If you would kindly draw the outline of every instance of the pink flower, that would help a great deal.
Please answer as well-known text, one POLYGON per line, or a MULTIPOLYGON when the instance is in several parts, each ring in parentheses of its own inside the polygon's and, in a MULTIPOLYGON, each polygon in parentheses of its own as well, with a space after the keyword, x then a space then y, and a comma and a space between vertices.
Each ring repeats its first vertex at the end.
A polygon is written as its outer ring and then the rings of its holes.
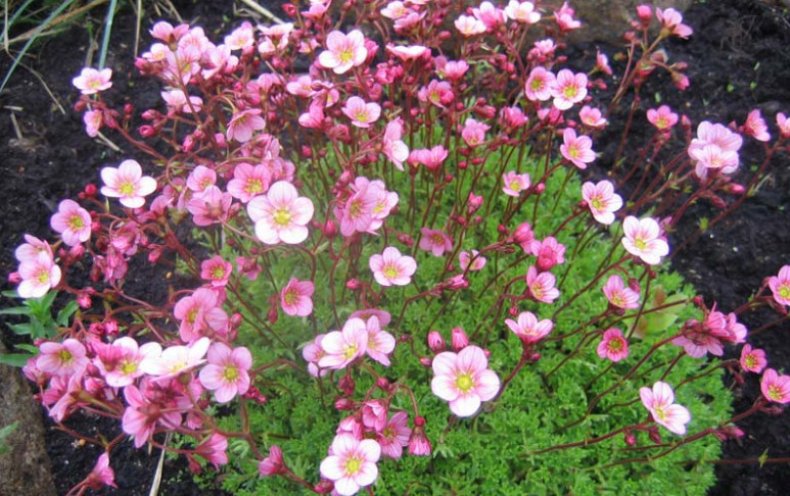
POLYGON ((90 137, 95 137, 98 135, 103 123, 103 119, 102 112, 98 110, 87 110, 83 116, 83 121, 85 128, 86 134, 90 137))
POLYGON ((461 251, 459 254, 459 263, 461 270, 474 272, 482 270, 486 264, 486 258, 480 255, 478 251, 473 249, 470 253, 466 251, 461 251))
POLYGON ((197 193, 187 202, 186 207, 188 211, 192 214, 192 219, 195 225, 203 227, 215 224, 223 224, 227 222, 231 214, 232 196, 228 193, 224 193, 216 186, 210 186, 203 191, 197 193))
POLYGON ((613 306, 622 309, 634 309, 639 307, 639 293, 628 287, 624 283, 621 277, 617 275, 611 275, 603 287, 603 291, 609 303, 613 306))
POLYGON ((608 359, 614 362, 618 362, 626 358, 629 354, 628 343, 623 335, 621 330, 617 328, 609 328, 603 334, 602 339, 597 348, 597 353, 600 358, 604 359, 608 359))
POLYGON ((569 6, 567 2, 564 2, 561 8, 554 12, 555 20, 561 31, 570 31, 581 27, 581 23, 573 17, 575 15, 575 11, 569 6))
MULTIPOLYGON (((18 270, 19 277, 22 279, 17 289, 17 294, 22 298, 36 298, 44 296, 50 289, 57 286, 61 278, 61 269, 52 258, 51 252, 47 254, 43 252, 37 256, 28 258, 19 265, 18 270)), ((19 248, 16 253, 20 253, 19 248)))
POLYGON ((453 246, 452 240, 448 235, 441 231, 423 227, 421 230, 421 237, 419 247, 422 250, 427 251, 438 257, 443 256, 446 251, 451 251, 453 246))
POLYGON ((380 324, 378 317, 374 315, 368 318, 366 322, 366 327, 368 334, 368 338, 366 350, 366 354, 372 359, 386 366, 390 365, 389 355, 393 352, 396 344, 395 338, 389 333, 380 328, 384 324, 380 324))
POLYGON ((515 171, 510 171, 503 174, 502 179, 504 185, 502 189, 507 196, 518 197, 522 191, 527 190, 530 186, 530 178, 528 173, 519 174, 515 171))
POLYGON ((657 8, 656 11, 656 17, 662 25, 662 31, 666 31, 667 33, 686 39, 694 32, 692 28, 682 23, 682 14, 673 8, 668 8, 664 10, 657 8))
POLYGON ((255 235, 265 244, 277 244, 281 242, 288 244, 298 244, 304 241, 308 235, 307 223, 311 220, 314 210, 312 201, 305 197, 299 197, 296 189, 291 183, 284 181, 278 181, 271 186, 267 194, 253 198, 247 205, 247 210, 250 217, 255 223, 255 235))
POLYGON ((784 138, 790 138, 790 119, 788 119, 784 113, 780 112, 776 116, 776 123, 779 128, 781 137, 784 138))
POLYGON ((112 76, 112 70, 108 68, 99 70, 87 67, 82 69, 81 74, 72 80, 72 84, 84 95, 92 95, 110 88, 112 84, 111 80, 112 76))
POLYGON ((608 124, 608 120, 603 117, 600 109, 584 105, 579 112, 579 118, 585 126, 595 129, 600 129, 604 127, 608 124))
POLYGON ((411 152, 408 159, 410 164, 422 164, 428 169, 432 171, 438 170, 446 159, 449 153, 442 145, 437 145, 429 149, 416 149, 411 152))
POLYGON ((369 262, 369 266, 377 282, 381 285, 386 287, 393 285, 401 286, 408 285, 411 280, 411 276, 415 273, 417 266, 416 262, 412 257, 405 255, 401 255, 400 251, 394 247, 388 247, 380 254, 375 254, 370 257, 369 262))
POLYGON ((283 473, 284 469, 283 456, 281 448, 276 445, 272 445, 269 451, 269 455, 260 462, 258 467, 260 476, 267 477, 283 473))
POLYGON ((216 171, 203 165, 200 165, 193 169, 187 178, 186 184, 188 189, 196 193, 201 193, 205 191, 209 188, 216 185, 217 179, 216 171))
POLYGON ((597 49, 596 58, 596 64, 595 69, 609 76, 613 76, 613 72, 609 64, 608 56, 597 49))
POLYGON ((768 285, 772 292, 774 300, 780 305, 790 306, 790 265, 784 265, 779 271, 777 276, 771 276, 768 280, 768 285))
POLYGON ((454 21, 455 28, 465 37, 471 37, 480 34, 485 33, 487 29, 485 24, 474 16, 461 15, 454 21))
POLYGON ((45 342, 39 345, 40 354, 36 364, 41 371, 52 375, 73 376, 80 376, 89 364, 89 360, 86 356, 86 350, 83 344, 79 341, 70 337, 61 343, 53 342, 45 342))
POLYGON ((403 61, 418 59, 427 53, 430 53, 430 49, 424 46, 418 45, 409 45, 409 46, 386 44, 386 51, 403 61))
POLYGON ((259 109, 247 109, 234 114, 227 127, 226 134, 228 140, 235 140, 241 143, 245 143, 251 139, 255 131, 259 131, 265 129, 265 120, 259 115, 263 112, 259 109))
POLYGON ((227 314, 222 310, 217 291, 206 288, 199 288, 190 295, 182 298, 177 302, 174 308, 174 316, 180 321, 179 334, 181 339, 185 342, 191 343, 206 335, 216 332, 223 334, 227 328, 228 320, 227 314))
POLYGON ((705 120, 697 127, 697 137, 692 140, 688 150, 689 155, 695 163, 695 174, 702 179, 706 178, 709 170, 719 170, 723 174, 731 174, 739 167, 738 151, 742 144, 742 137, 721 124, 713 124, 705 120))
POLYGON ((389 418, 382 430, 377 433, 376 440, 381 447, 382 455, 394 459, 400 459, 403 453, 403 448, 408 445, 411 434, 411 430, 408 426, 408 414, 404 411, 398 411, 389 418))
POLYGON ((405 16, 410 13, 409 9, 404 5, 404 2, 398 1, 391 1, 384 8, 380 10, 381 15, 389 19, 396 20, 401 18, 405 16))
POLYGON ((230 195, 238 199, 243 203, 247 203, 256 196, 264 193, 268 190, 271 180, 271 173, 268 167, 261 165, 254 166, 247 163, 238 163, 234 169, 234 175, 227 185, 227 190, 230 195))
POLYGON ((485 25, 488 30, 492 31, 505 22, 506 18, 502 10, 488 1, 485 1, 480 4, 479 8, 473 8, 472 11, 473 15, 485 25))
POLYGON ((351 120, 352 125, 362 128, 369 128, 371 123, 373 123, 379 118, 381 111, 381 107, 377 104, 373 102, 367 103, 361 98, 352 95, 346 102, 341 111, 351 120))
POLYGON ((585 182, 582 187, 582 196, 596 221, 603 224, 608 225, 615 221, 614 212, 618 211, 623 205, 622 198, 614 192, 614 187, 611 182, 604 180, 595 184, 591 182, 585 182))
POLYGON ((652 108, 647 111, 647 120, 660 131, 667 131, 673 127, 678 121, 678 115, 672 111, 670 107, 666 105, 661 105, 657 110, 652 108))
POLYGON ((479 122, 473 118, 470 117, 466 119, 464 127, 461 134, 463 139, 469 147, 474 147, 479 145, 485 141, 485 133, 491 127, 483 123, 479 122))
POLYGON ((691 419, 689 411, 684 407, 674 403, 674 395, 673 391, 669 385, 660 381, 654 384, 652 389, 645 387, 640 388, 640 397, 643 404, 652 416, 654 421, 665 427, 672 432, 683 436, 686 432, 686 425, 691 419))
POLYGON ((403 123, 400 118, 396 118, 387 124, 382 140, 382 151, 387 157, 399 170, 403 171, 403 162, 409 158, 409 150, 407 145, 402 141, 403 131, 403 123))
POLYGON ((516 0, 510 0, 510 1, 504 11, 506 18, 511 19, 523 24, 534 24, 538 22, 541 17, 540 13, 536 11, 533 3, 528 1, 520 2, 516 0))
POLYGON ((551 332, 554 324, 551 320, 547 319, 539 321, 533 313, 526 311, 519 314, 516 321, 506 318, 505 323, 510 330, 526 345, 530 345, 538 342, 551 332))
POLYGON ((759 141, 766 142, 771 139, 765 120, 763 118, 759 109, 755 109, 750 111, 746 120, 743 126, 743 131, 746 135, 750 136, 759 141))
POLYGON ((318 58, 319 64, 324 68, 331 69, 337 74, 343 74, 353 67, 359 66, 363 64, 367 58, 368 52, 365 46, 365 38, 361 31, 357 30, 353 30, 347 35, 339 31, 333 31, 326 37, 327 49, 320 54, 318 58))
POLYGON ((381 455, 381 446, 374 440, 370 439, 358 440, 353 435, 344 433, 335 437, 330 448, 330 455, 321 462, 320 471, 322 476, 334 482, 334 490, 342 496, 350 496, 356 494, 361 488, 369 486, 377 479, 378 471, 376 463, 381 455))
POLYGON ((120 198, 120 203, 124 206, 130 208, 138 208, 143 206, 145 202, 144 197, 154 192, 157 186, 156 180, 151 177, 142 175, 142 170, 139 164, 134 160, 129 159, 122 161, 118 168, 106 167, 101 170, 101 176, 105 185, 101 187, 101 192, 104 196, 112 198, 120 198))
POLYGON ((551 93, 554 107, 560 110, 566 110, 571 108, 574 104, 582 101, 587 95, 587 78, 586 74, 582 73, 575 74, 571 71, 567 69, 561 69, 558 73, 554 84, 551 89, 551 93))
POLYGON ((769 401, 784 404, 790 403, 790 376, 786 375, 778 375, 774 369, 769 368, 765 370, 762 377, 760 387, 765 398, 769 401))
POLYGON ((216 255, 210 259, 206 260, 201 263, 201 279, 209 281, 211 286, 217 288, 226 286, 232 271, 232 263, 225 261, 220 255, 216 255))
POLYGON ((228 463, 228 457, 227 452, 228 442, 226 437, 216 432, 214 432, 195 448, 195 454, 203 458, 210 463, 217 469, 221 466, 228 463))
POLYGON ((325 334, 317 334, 312 342, 307 343, 302 350, 302 355, 306 362, 308 362, 308 372, 314 377, 325 376, 329 371, 325 369, 320 371, 318 364, 319 360, 326 354, 321 345, 321 343, 325 334))
POLYGON ((564 254, 566 250, 565 246, 557 241, 554 237, 549 236, 542 241, 535 240, 530 243, 529 247, 529 251, 533 256, 537 257, 537 268, 541 271, 547 271, 559 264, 564 263, 564 254))
POLYGON ((344 325, 342 331, 332 331, 326 334, 322 339, 320 345, 324 352, 318 361, 318 367, 323 368, 341 369, 344 368, 357 358, 361 356, 366 352, 369 335, 366 322, 359 318, 350 318, 344 325))
POLYGON ((242 395, 247 392, 250 384, 250 378, 248 372, 252 365, 252 355, 246 347, 238 347, 232 350, 226 345, 220 342, 214 342, 209 349, 207 357, 208 363, 199 371, 199 380, 206 389, 213 391, 215 400, 220 403, 226 403, 230 401, 237 395, 242 395))
POLYGON ((531 70, 530 74, 525 84, 525 93, 527 98, 531 101, 546 101, 552 97, 552 88, 554 87, 556 79, 554 74, 541 66, 537 66, 531 70))
POLYGON ((439 108, 445 108, 454 101, 455 96, 452 90, 450 83, 443 81, 431 80, 428 85, 421 88, 418 93, 418 99, 422 102, 427 102, 439 108))
POLYGON ((632 216, 627 216, 623 224, 625 235, 622 240, 622 244, 629 253, 640 258, 644 262, 649 265, 655 265, 661 262, 661 257, 666 256, 669 252, 669 248, 667 243, 661 236, 661 231, 658 222, 651 218, 638 219, 632 216))
POLYGON ((433 393, 440 398, 449 402, 450 410, 459 417, 468 417, 474 415, 480 407, 482 401, 486 401, 495 397, 500 387, 500 381, 496 373, 489 369, 486 355, 482 349, 473 344, 462 349, 458 354, 451 352, 443 352, 436 355, 432 362, 434 377, 431 382, 431 388, 433 393))
POLYGON ((139 367, 141 362, 148 354, 155 353, 157 349, 150 347, 140 347, 133 337, 125 336, 115 340, 111 345, 105 345, 97 348, 97 358, 93 361, 105 379, 107 385, 114 387, 124 387, 130 385, 139 377, 143 375, 143 371, 139 367))
POLYGON ((301 281, 292 277, 287 284, 282 290, 280 296, 280 301, 282 309, 287 315, 294 316, 305 317, 311 314, 313 310, 313 304, 312 297, 315 287, 313 281, 301 281))
POLYGON ((67 199, 60 202, 57 213, 52 216, 50 220, 50 225, 56 232, 60 233, 64 243, 70 246, 76 246, 89 240, 91 233, 91 218, 89 213, 72 200, 67 199))
POLYGON ((742 350, 740 358, 740 364, 743 370, 759 374, 764 370, 767 365, 767 361, 765 351, 761 349, 753 349, 749 344, 745 344, 742 350))
POLYGON ((565 128, 563 132, 563 143, 560 147, 561 155, 572 163, 578 168, 583 170, 587 168, 587 164, 595 160, 595 153, 592 149, 592 140, 588 137, 583 135, 578 137, 573 129, 569 128, 565 128))
POLYGON ((129 406, 125 409, 122 419, 122 428, 124 432, 134 437, 134 444, 137 449, 148 441, 154 432, 158 422, 172 429, 181 424, 181 413, 170 409, 163 409, 161 405, 155 403, 141 392, 136 386, 130 385, 124 388, 124 397, 129 406))
POLYGON ((103 485, 117 488, 115 481, 113 469, 109 465, 110 461, 109 454, 105 452, 99 456, 96 464, 86 479, 85 485, 90 488, 96 490, 101 489, 103 485))
POLYGON ((556 278, 551 272, 538 272, 535 266, 530 266, 527 273, 526 279, 528 288, 528 292, 531 297, 537 301, 550 304, 560 295, 559 290, 555 288, 556 278))
POLYGON ((141 348, 145 348, 145 357, 140 364, 140 369, 146 374, 153 376, 158 380, 170 379, 205 363, 204 357, 211 343, 210 338, 203 337, 187 346, 178 345, 169 347, 160 352, 161 346, 155 342, 147 343, 141 348))

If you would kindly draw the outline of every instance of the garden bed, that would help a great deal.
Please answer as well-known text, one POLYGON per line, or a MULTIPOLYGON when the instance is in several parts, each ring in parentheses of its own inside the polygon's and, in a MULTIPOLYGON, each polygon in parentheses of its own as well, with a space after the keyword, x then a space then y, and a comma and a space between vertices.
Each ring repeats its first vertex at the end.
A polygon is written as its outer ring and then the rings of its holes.
MULTIPOLYGON (((24 232, 44 236, 49 232, 48 218, 61 198, 75 197, 87 181, 98 182, 97 168, 127 158, 104 145, 87 139, 80 116, 70 108, 78 96, 70 82, 84 64, 88 38, 84 29, 75 28, 45 42, 29 65, 40 74, 53 96, 48 95, 39 79, 27 69, 19 68, 2 96, 0 151, 4 181, 0 185, 2 215, 0 219, 0 275, 16 270, 12 252, 24 232)), ((684 93, 662 92, 662 102, 689 115, 695 123, 707 118, 719 122, 740 121, 752 108, 760 108, 770 120, 777 111, 790 112, 790 51, 790 15, 768 2, 729 0, 694 4, 685 14, 686 22, 696 30, 690 41, 675 41, 670 44, 671 59, 687 61, 692 87, 684 93)), ((709 303, 715 299, 726 312, 740 305, 761 283, 764 276, 776 273, 790 254, 790 164, 786 155, 780 155, 759 191, 729 218, 695 240, 697 224, 690 220, 671 236, 671 247, 695 239, 672 259, 674 265, 709 303)), ((720 495, 784 494, 790 485, 790 472, 786 463, 761 465, 755 460, 767 451, 768 458, 790 457, 790 415, 786 412, 780 417, 766 419, 761 413, 739 425, 747 434, 740 442, 728 441, 724 446, 724 460, 717 467, 718 484, 710 493, 720 495)), ((132 16, 127 12, 116 23, 107 66, 114 68, 113 100, 120 105, 123 97, 140 104, 153 104, 160 96, 152 82, 135 77, 131 56, 134 32, 132 16)), ((53 430, 47 418, 47 443, 58 493, 64 493, 90 471, 99 453, 96 449, 74 445, 70 436, 53 430)), ((158 451, 150 455, 126 443, 112 453, 118 489, 111 494, 146 495, 158 460, 158 451)), ((176 4, 184 19, 206 27, 208 36, 215 37, 228 31, 227 1, 176 4)), ((749 339, 752 345, 766 349, 775 368, 790 368, 790 329, 787 324, 749 339)), ((166 461, 161 494, 210 494, 194 485, 184 459, 166 461)), ((67 424, 89 436, 95 429, 110 437, 119 432, 116 422, 103 423, 83 416, 73 416, 67 424)), ((143 272, 137 278, 140 287, 165 294, 171 282, 143 272)), ((736 412, 747 408, 761 392, 755 379, 750 380, 735 404, 736 412)), ((752 141, 742 151, 742 164, 753 165, 758 150, 752 141)), ((750 328, 759 328, 770 316, 752 314, 743 321, 750 328)), ((713 216, 707 207, 698 207, 688 219, 713 216)), ((585 57, 594 57, 594 45, 578 47, 585 57)), ((16 340, 4 331, 3 339, 12 345, 16 340)), ((7 70, 9 60, 3 59, 0 70, 7 70)), ((599 150, 612 155, 614 150, 601 146, 599 150)), ((611 55, 612 47, 601 47, 611 55)))

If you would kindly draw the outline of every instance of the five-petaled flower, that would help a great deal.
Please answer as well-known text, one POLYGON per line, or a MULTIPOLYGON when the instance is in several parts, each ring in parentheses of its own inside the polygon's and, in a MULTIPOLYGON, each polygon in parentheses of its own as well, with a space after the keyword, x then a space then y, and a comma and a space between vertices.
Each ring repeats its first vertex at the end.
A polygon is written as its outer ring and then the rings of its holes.
POLYGON ((434 394, 444 400, 449 402, 450 410, 459 417, 468 417, 474 415, 480 407, 482 401, 486 401, 495 397, 500 387, 500 381, 496 373, 489 369, 486 355, 482 349, 472 344, 463 348, 458 354, 448 351, 440 353, 432 360, 432 367, 434 374, 431 384, 431 388, 434 394))
POLYGON ((207 355, 208 363, 199 372, 200 383, 207 389, 213 391, 215 400, 220 403, 226 403, 230 401, 237 395, 243 395, 249 389, 250 383, 249 370, 252 365, 252 355, 246 347, 239 347, 232 349, 220 342, 215 342, 210 347, 207 355))
POLYGON ((766 399, 772 402, 783 404, 790 403, 790 375, 779 375, 774 369, 770 368, 763 373, 760 385, 762 393, 766 399))
POLYGON ((647 387, 640 388, 640 397, 643 404, 650 413, 654 421, 676 434, 683 435, 686 433, 686 424, 690 421, 691 417, 689 411, 684 407, 674 403, 674 393, 671 387, 664 382, 658 381, 653 385, 652 390, 647 387))
POLYGON ((359 440, 350 433, 341 433, 335 437, 330 448, 330 455, 321 462, 320 471, 322 476, 334 482, 334 490, 342 496, 350 496, 356 494, 360 489, 371 485, 378 478, 378 468, 376 464, 381 455, 381 446, 374 439, 367 439, 359 440))
POLYGON ((247 204, 247 210, 250 217, 255 223, 255 234, 264 244, 277 244, 281 242, 288 244, 298 244, 304 241, 308 235, 307 223, 311 220, 314 210, 312 201, 305 197, 300 197, 295 187, 287 181, 279 181, 271 185, 266 195, 261 195, 254 198, 247 204))
POLYGON ((81 74, 72 80, 72 84, 84 95, 92 95, 110 88, 112 84, 111 80, 112 76, 112 70, 108 68, 99 70, 87 67, 82 69, 81 74))
POLYGON ((638 219, 632 216, 627 216, 623 224, 625 235, 622 239, 622 244, 629 253, 638 257, 647 264, 654 265, 660 263, 661 257, 666 256, 669 252, 669 247, 667 243, 661 236, 661 231, 658 222, 651 218, 638 219))
POLYGON ((119 198, 120 203, 124 206, 130 208, 138 208, 143 206, 145 202, 144 197, 151 194, 156 190, 157 184, 155 179, 149 176, 143 176, 141 166, 134 160, 128 159, 121 162, 118 168, 110 167, 106 167, 101 170, 101 176, 105 185, 101 187, 101 192, 104 196, 112 198, 119 198))
POLYGON ((361 31, 354 30, 347 34, 347 35, 339 31, 333 31, 328 35, 326 40, 327 50, 323 51, 318 57, 318 61, 321 66, 327 69, 331 69, 337 74, 343 74, 352 68, 363 64, 367 58, 368 52, 365 46, 365 38, 361 31))
POLYGON ((409 284, 411 280, 411 276, 415 273, 417 267, 416 262, 413 258, 407 255, 402 255, 398 249, 394 247, 388 247, 380 254, 375 254, 370 257, 369 262, 369 266, 377 282, 383 286, 389 286, 394 285, 403 286, 409 284))

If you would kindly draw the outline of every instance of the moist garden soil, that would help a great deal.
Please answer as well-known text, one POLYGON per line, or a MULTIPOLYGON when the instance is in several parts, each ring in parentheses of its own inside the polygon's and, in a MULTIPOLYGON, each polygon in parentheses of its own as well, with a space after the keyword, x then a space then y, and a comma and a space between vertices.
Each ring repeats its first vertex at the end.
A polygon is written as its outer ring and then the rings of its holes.
MULTIPOLYGON (((0 268, 3 290, 11 289, 4 278, 17 267, 12 253, 25 233, 51 238, 48 220, 62 198, 74 198, 87 182, 97 182, 99 168, 129 157, 85 136, 80 114, 70 108, 78 96, 70 81, 85 64, 90 32, 80 25, 38 44, 25 67, 19 67, 0 97, 0 268)), ((689 41, 672 41, 668 46, 670 61, 686 60, 692 85, 684 94, 657 84, 644 93, 688 115, 694 123, 707 119, 716 122, 742 121, 749 110, 760 107, 776 133, 773 117, 778 111, 790 112, 790 13, 778 3, 749 0, 724 0, 695 3, 683 16, 696 32, 689 41)), ((670 241, 673 247, 690 240, 689 246, 674 255, 672 263, 708 302, 718 301, 719 308, 727 312, 741 305, 763 282, 763 278, 776 273, 781 266, 790 262, 790 156, 779 155, 758 191, 735 213, 709 231, 698 236, 697 222, 700 217, 714 217, 716 212, 706 205, 695 206, 670 241)), ((747 433, 742 440, 725 442, 723 459, 716 464, 718 483, 710 495, 785 495, 790 487, 790 463, 771 463, 771 459, 790 458, 790 408, 778 417, 756 414, 738 425, 747 433), (768 457, 768 464, 757 463, 760 456, 768 457)), ((158 84, 135 76, 132 61, 135 17, 130 12, 122 12, 115 23, 107 66, 114 69, 113 90, 107 94, 119 106, 129 100, 137 105, 136 112, 158 104, 158 84)), ((90 472, 100 452, 96 447, 76 444, 71 436, 57 430, 42 411, 47 433, 47 448, 58 493, 63 494, 90 472)), ((113 451, 112 458, 118 489, 104 494, 147 495, 159 457, 159 451, 136 450, 127 440, 113 451)), ((213 40, 225 34, 234 17, 229 1, 174 2, 184 21, 201 25, 213 40)), ((160 495, 226 494, 220 490, 200 488, 194 482, 183 457, 165 460, 160 495)), ((790 370, 790 326, 786 324, 749 338, 751 345, 766 349, 773 368, 790 370)), ((164 298, 175 281, 139 265, 130 283, 130 291, 141 291, 156 299, 164 298)), ((89 436, 115 437, 120 431, 116 422, 76 414, 67 420, 67 426, 89 436)), ((758 381, 750 377, 735 399, 734 411, 746 410, 760 394, 758 381)), ((742 154, 743 167, 755 166, 762 156, 759 146, 747 138, 742 154)), ((765 312, 743 316, 746 326, 753 330, 776 317, 765 312)), ((590 44, 573 48, 591 63, 597 46, 590 44)), ((614 151, 598 139, 596 149, 604 153, 597 163, 605 165, 614 151)), ((638 115, 634 136, 648 134, 643 115, 638 115)), ((2 340, 9 346, 21 341, 3 326, 2 340)), ((145 33, 152 19, 143 21, 142 48, 151 41, 145 33)), ((4 53, 0 62, 0 73, 5 74, 11 62, 4 53)), ((84 22, 100 26, 102 12, 84 22)), ((598 46, 611 56, 618 47, 598 46)), ((2 298, 0 307, 15 303, 2 298)), ((283 18, 276 5, 269 7, 283 18)))

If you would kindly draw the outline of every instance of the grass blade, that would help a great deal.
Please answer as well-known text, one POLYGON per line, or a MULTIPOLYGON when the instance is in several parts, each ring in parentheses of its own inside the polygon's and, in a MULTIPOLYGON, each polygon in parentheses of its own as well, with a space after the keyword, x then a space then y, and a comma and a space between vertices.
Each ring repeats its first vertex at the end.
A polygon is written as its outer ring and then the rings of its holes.
POLYGON ((109 5, 106 19, 103 30, 103 36, 99 59, 99 69, 103 69, 105 67, 106 57, 109 45, 110 37, 112 30, 113 22, 117 4, 117 0, 111 0, 109 5))

